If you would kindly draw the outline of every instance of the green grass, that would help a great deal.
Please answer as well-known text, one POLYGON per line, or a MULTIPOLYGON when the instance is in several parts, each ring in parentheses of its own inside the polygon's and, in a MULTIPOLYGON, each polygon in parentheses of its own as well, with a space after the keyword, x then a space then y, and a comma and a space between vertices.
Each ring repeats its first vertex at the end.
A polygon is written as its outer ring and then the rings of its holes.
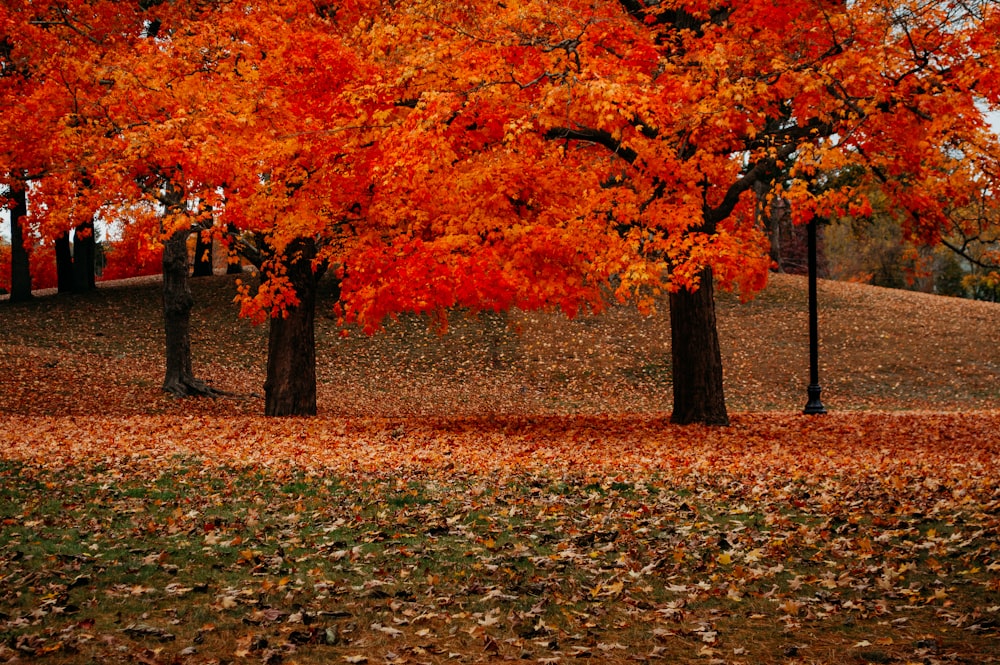
POLYGON ((152 652, 157 662, 199 662, 197 654, 227 661, 236 655, 301 663, 339 662, 345 656, 364 655, 376 663, 404 653, 418 662, 447 662, 449 653, 474 661, 501 655, 524 660, 579 657, 622 663, 637 655, 674 662, 702 662, 706 658, 748 663, 809 662, 838 662, 836 652, 849 653, 846 662, 920 662, 921 643, 980 662, 1000 658, 994 614, 981 614, 980 633, 942 618, 980 613, 998 602, 994 574, 986 569, 995 556, 995 535, 978 528, 987 516, 958 509, 935 518, 878 513, 876 502, 838 518, 814 515, 812 499, 791 499, 778 510, 739 512, 724 496, 725 483, 675 488, 657 481, 527 476, 496 484, 477 479, 334 477, 210 468, 185 458, 169 471, 152 478, 114 478, 108 469, 45 471, 10 463, 0 463, 0 641, 6 652, 57 663, 122 662, 152 652))

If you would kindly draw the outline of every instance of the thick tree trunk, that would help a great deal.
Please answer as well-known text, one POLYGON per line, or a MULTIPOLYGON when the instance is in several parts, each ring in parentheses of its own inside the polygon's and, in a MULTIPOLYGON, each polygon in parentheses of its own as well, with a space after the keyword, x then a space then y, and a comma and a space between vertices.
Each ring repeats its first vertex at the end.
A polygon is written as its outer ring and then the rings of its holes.
POLYGON ((700 275, 700 287, 695 293, 685 290, 670 294, 670 308, 672 339, 673 408, 671 422, 678 424, 702 423, 712 425, 728 425, 729 421, 726 409, 723 388, 723 369, 716 320, 713 275, 711 268, 706 267, 700 275))
POLYGON ((190 337, 190 313, 193 306, 193 298, 188 283, 188 261, 187 238, 191 231, 183 229, 176 232, 164 243, 163 258, 163 306, 164 318, 166 370, 162 390, 178 396, 217 395, 216 391, 193 376, 190 337))
POLYGON ((78 292, 86 292, 96 289, 96 240, 93 219, 76 226, 75 232, 73 250, 74 289, 78 292))
POLYGON ((67 231, 55 239, 55 254, 56 260, 58 293, 69 293, 75 291, 75 277, 69 232, 67 231))
POLYGON ((213 268, 214 264, 213 259, 213 249, 211 239, 206 242, 199 231, 197 236, 194 260, 193 277, 210 276, 214 274, 213 268))
POLYGON ((294 286, 299 302, 298 306, 289 309, 286 317, 270 319, 267 371, 265 386, 265 416, 316 416, 315 311, 318 276, 311 265, 316 254, 315 243, 310 239, 301 239, 289 245, 287 263, 288 276, 294 286))
POLYGON ((23 188, 13 190, 10 195, 14 200, 14 205, 10 211, 11 231, 11 285, 10 302, 28 301, 32 296, 32 290, 29 255, 24 245, 24 236, 22 222, 27 214, 27 201, 26 192, 23 188))

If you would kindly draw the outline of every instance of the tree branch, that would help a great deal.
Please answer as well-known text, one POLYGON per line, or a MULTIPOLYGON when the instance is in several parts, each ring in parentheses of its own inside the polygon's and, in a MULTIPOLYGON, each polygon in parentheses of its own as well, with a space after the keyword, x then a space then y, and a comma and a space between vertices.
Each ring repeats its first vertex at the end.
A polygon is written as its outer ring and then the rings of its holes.
POLYGON ((654 25, 667 27, 674 30, 691 30, 698 37, 703 36, 705 25, 710 24, 720 25, 726 20, 731 12, 730 8, 722 7, 710 10, 707 18, 699 18, 684 10, 668 9, 656 11, 656 5, 652 3, 648 5, 641 0, 618 0, 623 9, 635 20, 645 24, 648 17, 652 16, 654 25))
POLYGON ((765 159, 759 161, 727 189, 722 201, 718 206, 714 207, 705 206, 703 214, 705 221, 705 226, 703 230, 710 233, 714 231, 717 224, 728 217, 734 210, 742 194, 750 189, 757 183, 772 180, 780 173, 777 163, 786 159, 795 151, 797 145, 792 144, 783 146, 779 149, 776 156, 765 159))
POLYGON ((958 246, 946 239, 942 238, 940 243, 957 255, 966 260, 970 263, 986 270, 997 270, 1000 266, 994 263, 990 263, 976 258, 967 249, 968 242, 964 242, 961 247, 958 246))
POLYGON ((616 139, 607 131, 589 128, 581 128, 575 129, 559 127, 547 130, 544 137, 549 140, 583 141, 600 145, 617 155, 630 164, 634 164, 638 158, 638 154, 634 149, 624 146, 620 140, 616 139))

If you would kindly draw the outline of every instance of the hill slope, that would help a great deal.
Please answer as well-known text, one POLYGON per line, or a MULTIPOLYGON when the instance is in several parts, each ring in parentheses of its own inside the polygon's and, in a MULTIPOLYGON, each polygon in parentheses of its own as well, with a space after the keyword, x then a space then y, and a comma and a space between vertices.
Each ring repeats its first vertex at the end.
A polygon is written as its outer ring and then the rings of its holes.
MULTIPOLYGON (((320 316, 318 328, 320 414, 354 416, 535 415, 557 413, 657 414, 670 411, 669 322, 665 312, 643 318, 631 307, 617 307, 599 316, 584 316, 572 321, 558 314, 517 312, 471 317, 454 313, 448 333, 438 337, 419 317, 402 317, 373 338, 355 332, 344 339, 331 316, 320 316)), ((193 404, 161 395, 162 339, 158 283, 108 285, 85 297, 45 296, 25 305, 0 304, 0 413, 51 415, 100 412, 109 415, 198 412, 261 414, 267 332, 237 318, 231 277, 192 280, 196 301, 192 324, 196 373, 236 396, 193 404)), ((1000 305, 834 282, 820 282, 821 378, 824 404, 831 410, 918 410, 959 411, 1000 408, 1000 305)), ((723 294, 718 305, 730 411, 801 410, 808 376, 805 279, 775 274, 768 288, 747 304, 723 294)))

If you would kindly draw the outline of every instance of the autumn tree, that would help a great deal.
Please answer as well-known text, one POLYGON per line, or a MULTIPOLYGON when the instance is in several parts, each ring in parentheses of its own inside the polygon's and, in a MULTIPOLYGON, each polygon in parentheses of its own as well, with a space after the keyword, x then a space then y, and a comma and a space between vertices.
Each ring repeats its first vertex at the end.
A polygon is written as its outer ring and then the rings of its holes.
POLYGON ((212 84, 220 91, 211 124, 205 126, 200 161, 225 187, 225 199, 216 207, 218 229, 235 228, 238 235, 227 240, 259 267, 259 284, 242 286, 242 313, 258 322, 269 321, 265 410, 266 415, 310 415, 316 413, 315 348, 314 330, 317 283, 326 268, 343 263, 344 253, 356 241, 371 194, 369 165, 377 145, 374 115, 392 106, 371 83, 379 77, 368 65, 356 39, 361 8, 343 7, 338 11, 318 9, 310 2, 274 2, 249 16, 241 9, 221 8, 214 18, 214 33, 230 37, 216 45, 212 84))
MULTIPOLYGON (((905 212, 910 232, 934 235, 944 226, 943 205, 969 196, 969 183, 957 175, 957 162, 969 162, 978 174, 998 173, 990 164, 998 149, 983 120, 984 109, 997 107, 997 9, 992 3, 950 4, 878 0, 850 3, 809 0, 705 4, 700 2, 581 2, 447 3, 415 0, 401 9, 406 17, 383 29, 395 40, 385 59, 410 62, 393 84, 410 92, 415 117, 397 152, 419 153, 429 169, 413 158, 395 159, 397 180, 417 183, 423 191, 408 196, 422 205, 394 217, 414 235, 442 238, 455 232, 435 221, 444 209, 458 209, 456 177, 476 177, 461 170, 470 161, 454 150, 458 143, 490 163, 480 174, 517 173, 547 156, 550 172, 532 182, 494 181, 502 196, 464 201, 473 218, 501 197, 531 217, 549 216, 548 230, 561 223, 576 240, 585 278, 596 281, 611 269, 617 276, 615 296, 648 305, 660 290, 668 292, 673 333, 674 422, 727 423, 713 292, 715 282, 750 294, 763 284, 769 264, 766 241, 752 214, 759 196, 768 201, 779 195, 788 202, 798 224, 815 215, 864 214, 869 207, 864 188, 874 184, 905 212), (866 174, 859 182, 839 188, 822 186, 825 175, 856 166, 866 174), (571 207, 543 212, 544 192, 555 189, 575 201, 571 207), (532 149, 525 149, 527 133, 535 137, 532 149), (588 168, 597 178, 579 177, 588 168)), ((520 220, 511 223, 469 230, 481 237, 506 235, 520 220)), ((346 285, 361 295, 369 287, 346 285)))
POLYGON ((692 1, 448 3, 437 0, 361 1, 332 6, 289 0, 249 6, 199 2, 143 3, 118 16, 115 3, 83 0, 72 13, 52 4, 53 19, 70 45, 72 95, 61 93, 47 107, 44 202, 68 201, 70 194, 103 206, 149 201, 166 244, 165 265, 180 265, 180 237, 210 228, 202 211, 213 208, 212 233, 241 248, 260 266, 259 284, 242 288, 243 314, 270 322, 266 410, 272 416, 315 412, 313 319, 317 276, 332 268, 343 281, 340 314, 370 330, 400 310, 440 313, 455 305, 480 310, 559 307, 569 314, 629 299, 649 310, 667 293, 673 332, 674 422, 727 423, 714 301, 715 283, 750 294, 764 283, 769 265, 765 233, 755 222, 754 210, 780 195, 796 219, 868 210, 865 187, 876 186, 904 211, 914 234, 941 232, 944 202, 959 203, 992 169, 997 144, 983 125, 983 109, 997 105, 996 10, 991 4, 946 5, 886 0, 846 3, 817 0, 704 4, 692 1), (867 175, 849 186, 825 187, 827 174, 857 166, 867 175), (94 21, 105 33, 86 33, 80 20, 89 11, 94 21), (72 136, 75 157, 51 139, 72 136))

